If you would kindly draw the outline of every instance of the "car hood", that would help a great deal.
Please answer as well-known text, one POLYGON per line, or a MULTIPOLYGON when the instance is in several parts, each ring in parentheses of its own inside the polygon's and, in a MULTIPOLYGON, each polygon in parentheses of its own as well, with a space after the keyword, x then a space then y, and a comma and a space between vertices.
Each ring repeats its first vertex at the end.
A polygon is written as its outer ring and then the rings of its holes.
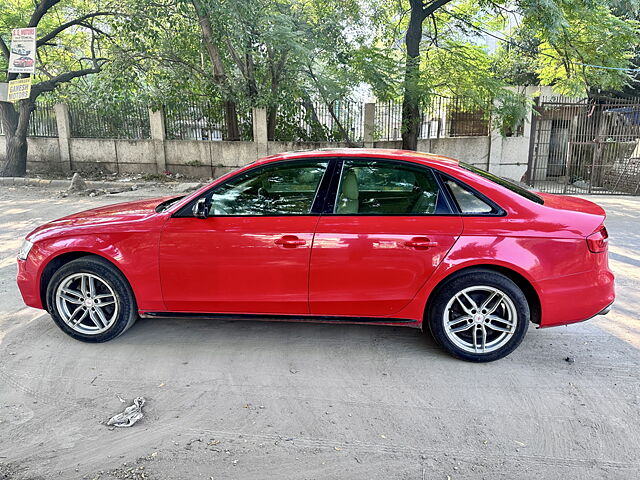
POLYGON ((31 232, 26 238, 30 241, 34 242, 47 237, 63 234, 69 231, 70 228, 84 228, 100 226, 105 227, 115 224, 131 223, 141 221, 156 213, 156 207, 161 203, 165 201, 176 197, 170 196, 109 205, 83 211, 52 221, 42 225, 31 232))

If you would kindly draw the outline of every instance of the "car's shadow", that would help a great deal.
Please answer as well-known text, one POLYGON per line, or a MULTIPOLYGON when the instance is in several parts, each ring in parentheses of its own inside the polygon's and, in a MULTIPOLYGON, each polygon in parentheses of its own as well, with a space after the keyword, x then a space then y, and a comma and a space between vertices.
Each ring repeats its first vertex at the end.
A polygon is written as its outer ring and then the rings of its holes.
POLYGON ((406 349, 419 349, 437 356, 448 356, 436 343, 431 335, 415 328, 364 324, 321 323, 306 321, 284 321, 240 319, 236 320, 163 318, 156 319, 140 318, 130 330, 110 343, 129 345, 187 343, 194 346, 208 346, 219 343, 260 343, 262 348, 289 348, 294 344, 303 342, 308 346, 314 344, 320 345, 325 344, 346 346, 350 344, 361 345, 369 343, 378 345, 383 342, 390 349, 394 344, 406 349))

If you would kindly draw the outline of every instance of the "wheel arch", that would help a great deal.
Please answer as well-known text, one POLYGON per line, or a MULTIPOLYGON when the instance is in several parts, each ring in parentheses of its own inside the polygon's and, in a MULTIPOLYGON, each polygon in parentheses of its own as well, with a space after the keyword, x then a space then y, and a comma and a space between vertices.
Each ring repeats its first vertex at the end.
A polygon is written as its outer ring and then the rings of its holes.
POLYGON ((108 263, 118 271, 129 285, 135 297, 135 293, 125 273, 109 258, 94 252, 76 250, 62 253, 48 260, 40 275, 40 297, 43 307, 48 310, 47 300, 47 290, 50 282, 55 272, 63 266, 76 259, 88 257, 94 257, 99 259, 108 263))
MULTIPOLYGON (((435 287, 431 290, 426 303, 424 313, 424 318, 426 319, 431 306, 438 294, 440 289, 444 284, 452 279, 464 274, 474 271, 491 271, 499 273, 505 276, 511 280, 521 289, 525 296, 530 309, 531 318, 531 322, 540 326, 541 318, 541 304, 539 294, 531 282, 525 276, 513 269, 502 265, 490 264, 475 264, 460 268, 450 273, 439 281, 435 287)), ((423 326, 427 323, 423 321, 423 326)))

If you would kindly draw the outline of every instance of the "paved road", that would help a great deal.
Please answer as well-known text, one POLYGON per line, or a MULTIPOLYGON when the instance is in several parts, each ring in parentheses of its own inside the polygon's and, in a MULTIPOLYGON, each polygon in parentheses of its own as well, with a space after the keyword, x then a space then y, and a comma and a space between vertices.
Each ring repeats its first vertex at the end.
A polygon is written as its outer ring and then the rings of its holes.
POLYGON ((57 199, 51 191, 2 187, 0 191, 0 479, 140 478, 161 479, 289 478, 438 479, 518 478, 555 479, 638 478, 640 470, 640 327, 637 314, 640 296, 640 198, 610 197, 595 198, 608 210, 611 239, 611 264, 617 275, 618 299, 614 313, 579 325, 543 330, 531 328, 522 346, 508 358, 488 365, 467 364, 444 355, 431 340, 414 330, 391 327, 182 320, 141 320, 123 337, 103 345, 77 343, 60 332, 46 313, 23 306, 14 282, 14 256, 23 236, 38 224, 61 215, 114 201, 113 197, 57 199), (142 394, 148 399, 145 418, 131 429, 109 430, 102 422, 123 407, 116 394, 129 400, 142 394))

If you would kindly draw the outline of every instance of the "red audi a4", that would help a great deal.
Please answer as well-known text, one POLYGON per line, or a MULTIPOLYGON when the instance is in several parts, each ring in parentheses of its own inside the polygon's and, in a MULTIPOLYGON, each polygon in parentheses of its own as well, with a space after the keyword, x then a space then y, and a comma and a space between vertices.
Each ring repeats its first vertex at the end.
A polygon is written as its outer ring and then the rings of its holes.
POLYGON ((481 170, 448 158, 415 152, 374 149, 349 149, 300 152, 271 156, 226 175, 186 197, 146 200, 92 209, 45 224, 28 235, 18 257, 18 283, 26 305, 46 309, 63 332, 80 341, 104 342, 124 333, 138 317, 245 318, 411 326, 428 330, 445 350, 463 360, 490 361, 506 356, 520 344, 531 321, 543 328, 579 322, 607 312, 614 299, 614 280, 608 265, 605 213, 598 205, 578 198, 534 193, 481 170))

